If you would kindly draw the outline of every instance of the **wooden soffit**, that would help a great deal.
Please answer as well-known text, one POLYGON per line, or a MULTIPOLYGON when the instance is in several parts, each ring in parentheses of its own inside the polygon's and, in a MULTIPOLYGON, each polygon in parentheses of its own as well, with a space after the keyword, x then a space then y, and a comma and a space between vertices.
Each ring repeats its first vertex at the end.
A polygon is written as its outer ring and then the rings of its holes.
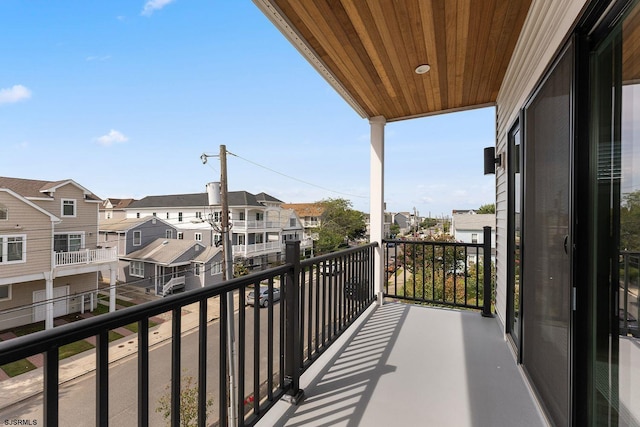
POLYGON ((494 105, 513 50, 530 6, 531 0, 253 0, 257 5, 294 45, 362 117, 382 116, 391 121, 483 106, 494 105), (430 64, 431 70, 425 74, 416 74, 415 69, 422 64, 430 64))

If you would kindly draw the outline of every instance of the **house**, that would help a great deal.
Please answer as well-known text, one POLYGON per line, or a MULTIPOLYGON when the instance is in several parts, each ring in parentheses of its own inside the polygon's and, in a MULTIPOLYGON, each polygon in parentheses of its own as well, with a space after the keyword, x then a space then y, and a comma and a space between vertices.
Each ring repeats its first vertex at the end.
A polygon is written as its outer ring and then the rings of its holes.
POLYGON ((196 289, 222 282, 223 260, 222 249, 218 247, 205 246, 198 242, 185 240, 158 238, 144 247, 125 256, 120 258, 128 263, 128 268, 125 268, 125 279, 128 284, 154 291, 156 295, 163 296, 178 292, 196 289))
POLYGON ((102 201, 90 191, 72 180, 50 181, 16 178, 0 177, 0 321, 4 327, 11 327, 45 320, 46 329, 52 328, 54 318, 71 313, 93 310, 97 305, 98 279, 99 272, 109 279, 110 295, 115 296, 115 277, 117 265, 116 249, 99 248, 98 243, 98 209, 102 201))
MULTIPOLYGON (((638 425, 637 401, 640 395, 638 343, 627 327, 640 302, 627 273, 640 250, 635 218, 640 163, 636 159, 640 118, 637 112, 640 89, 640 3, 629 0, 495 0, 476 2, 405 1, 401 2, 352 2, 329 8, 324 2, 311 1, 302 8, 292 0, 253 0, 257 6, 358 115, 368 120, 371 128, 371 241, 381 242, 384 236, 384 176, 394 172, 385 168, 385 124, 492 105, 496 111, 496 142, 484 155, 486 170, 495 174, 496 203, 496 313, 505 337, 552 425, 638 425)), ((381 301, 384 285, 377 279, 381 301)), ((478 153, 478 162, 482 165, 483 153, 478 153)), ((380 249, 377 264, 383 265, 380 249)))
POLYGON ((293 210, 300 221, 303 231, 301 239, 303 251, 304 254, 313 256, 313 241, 317 240, 323 212, 324 208, 321 203, 288 203, 282 205, 282 209, 288 209, 293 210))
POLYGON ((126 217, 125 208, 135 200, 131 198, 120 199, 112 198, 108 198, 103 200, 100 208, 100 219, 121 219, 126 217))
POLYGON ((411 230, 411 218, 408 212, 404 213, 400 212, 398 213, 392 214, 393 218, 393 223, 399 226, 399 234, 402 235, 409 233, 411 230))
MULTIPOLYGON (((265 193, 254 194, 244 191, 233 191, 228 193, 228 200, 232 230, 233 257, 235 261, 243 262, 250 268, 266 268, 270 262, 278 261, 283 251, 281 222, 283 217, 289 219, 291 214, 281 208, 283 202, 265 193)), ((220 206, 209 206, 207 193, 148 196, 132 203, 125 209, 127 218, 159 217, 176 228, 176 235, 167 231, 166 239, 174 238, 198 242, 205 246, 217 245, 221 240, 219 229, 221 218, 220 206)))
MULTIPOLYGON (((142 218, 99 219, 99 244, 105 248, 117 248, 117 253, 118 257, 122 257, 145 247, 150 243, 160 238, 166 239, 168 235, 177 236, 177 228, 163 220, 156 217, 144 217, 142 218)), ((126 281, 127 274, 126 273, 129 263, 125 261, 120 261, 116 278, 119 281, 126 281)))
MULTIPOLYGON (((496 243, 495 238, 496 234, 495 221, 496 221, 495 214, 478 214, 469 212, 465 213, 455 213, 461 211, 454 211, 451 218, 451 228, 450 233, 456 241, 460 242, 469 243, 480 244, 484 243, 484 235, 483 233, 484 227, 491 227, 491 247, 492 251, 491 258, 495 263, 495 253, 496 243)), ((478 263, 476 255, 469 255, 468 262, 478 263)))

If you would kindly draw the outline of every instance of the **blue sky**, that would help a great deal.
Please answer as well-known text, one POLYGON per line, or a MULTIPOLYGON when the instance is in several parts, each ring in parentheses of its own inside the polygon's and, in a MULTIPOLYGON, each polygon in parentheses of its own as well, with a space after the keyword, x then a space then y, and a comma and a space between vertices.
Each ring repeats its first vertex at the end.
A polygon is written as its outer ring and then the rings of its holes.
MULTIPOLYGON (((101 197, 143 197, 149 195, 203 192, 206 182, 219 179, 219 167, 215 158, 204 166, 199 159, 202 152, 217 154, 220 143, 237 156, 228 158, 229 190, 264 191, 290 204, 339 197, 350 199, 355 208, 368 212, 369 162, 369 126, 333 90, 250 1, 174 0, 45 1, 1 0, 0 9, 0 175, 45 180, 73 179, 101 197), (254 162, 296 179, 291 179, 258 166, 254 162)), ((494 145, 495 110, 491 108, 387 124, 385 181, 387 209, 391 211, 412 211, 415 206, 421 215, 448 215, 452 209, 474 208, 494 201, 494 176, 483 176, 483 147, 494 145)))

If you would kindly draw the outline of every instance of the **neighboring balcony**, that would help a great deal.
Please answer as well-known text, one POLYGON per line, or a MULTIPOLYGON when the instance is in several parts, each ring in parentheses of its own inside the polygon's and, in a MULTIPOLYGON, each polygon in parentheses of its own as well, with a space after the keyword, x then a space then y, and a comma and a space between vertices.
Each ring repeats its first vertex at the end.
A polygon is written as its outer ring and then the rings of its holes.
POLYGON ((281 225, 280 222, 273 221, 257 220, 232 220, 233 230, 236 231, 260 230, 273 229, 280 229, 281 225))
POLYGON ((239 256, 246 257, 255 256, 278 252, 282 252, 283 248, 282 242, 275 241, 273 242, 261 243, 257 244, 245 245, 233 245, 233 256, 239 256))
POLYGON ((117 247, 112 248, 90 249, 82 249, 78 251, 60 252, 55 252, 55 267, 59 267, 85 265, 92 265, 108 263, 117 261, 117 247))

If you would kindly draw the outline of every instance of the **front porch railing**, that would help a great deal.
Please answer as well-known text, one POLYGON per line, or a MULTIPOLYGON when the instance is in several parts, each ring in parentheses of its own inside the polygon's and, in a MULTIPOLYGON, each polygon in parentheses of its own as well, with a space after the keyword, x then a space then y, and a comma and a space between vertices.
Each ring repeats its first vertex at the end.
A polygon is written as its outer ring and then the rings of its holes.
MULTIPOLYGON (((137 425, 150 425, 150 354, 156 349, 150 346, 150 319, 170 312, 171 332, 170 375, 169 388, 172 425, 180 425, 180 406, 181 384, 191 384, 184 377, 182 355, 182 343, 192 334, 197 334, 197 408, 199 425, 228 425, 227 406, 230 397, 226 380, 229 376, 227 358, 227 294, 235 294, 239 301, 237 332, 237 384, 232 401, 237 402, 238 425, 253 425, 282 396, 287 395, 296 403, 302 394, 299 385, 300 374, 374 301, 373 282, 373 252, 375 243, 300 262, 300 242, 288 242, 284 265, 212 286, 176 295, 36 333, 0 342, 0 366, 41 353, 44 357, 43 378, 43 425, 58 426, 61 400, 59 350, 62 346, 90 337, 96 337, 95 362, 95 417, 97 425, 109 426, 110 402, 110 390, 117 389, 120 395, 128 392, 137 403, 137 425), (110 384, 109 345, 109 331, 132 324, 137 323, 137 381, 131 380, 132 384, 110 384), (245 293, 262 286, 268 289, 268 308, 264 309, 257 305, 245 307, 245 293), (198 304, 198 326, 190 332, 183 332, 181 321, 184 306, 198 304), (207 417, 209 406, 208 386, 216 391, 217 414, 207 417), (207 313, 211 302, 219 304, 219 316, 213 321, 207 313), (327 275, 327 266, 337 267, 340 273, 327 275), (209 347, 207 341, 215 331, 218 340, 209 347), (280 288, 281 302, 274 301, 275 288, 280 288)), ((119 412, 120 408, 112 408, 110 413, 119 412)))
POLYGON ((484 243, 467 243, 443 241, 408 240, 387 240, 383 241, 386 280, 384 287, 384 296, 389 297, 431 304, 476 309, 481 309, 483 316, 492 316, 492 304, 493 265, 491 253, 491 227, 484 227, 484 243))
POLYGON ((78 251, 64 252, 59 252, 55 253, 55 266, 57 267, 83 264, 104 263, 117 261, 117 247, 112 248, 94 249, 83 249, 78 251))

